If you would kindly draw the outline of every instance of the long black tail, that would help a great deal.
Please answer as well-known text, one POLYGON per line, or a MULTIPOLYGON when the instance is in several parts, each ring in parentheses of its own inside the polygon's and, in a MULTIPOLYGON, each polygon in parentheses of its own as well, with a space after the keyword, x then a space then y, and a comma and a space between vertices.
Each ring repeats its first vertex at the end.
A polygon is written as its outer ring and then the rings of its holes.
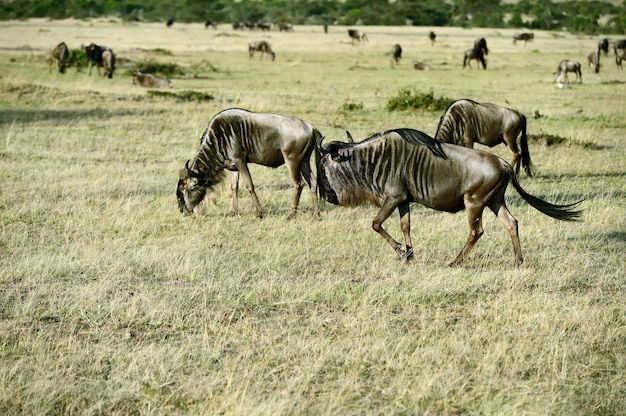
POLYGON ((558 205, 552 204, 528 193, 523 189, 519 183, 513 170, 509 169, 509 176, 514 187, 521 197, 534 208, 548 216, 559 220, 568 221, 579 221, 582 214, 582 210, 575 210, 574 208, 578 206, 583 200, 571 204, 563 205, 558 205))
POLYGON ((521 134, 520 143, 522 155, 521 156, 522 160, 521 161, 523 167, 526 173, 529 177, 533 177, 533 165, 530 157, 528 145, 527 132, 526 134, 527 126, 527 121, 525 116, 521 114, 521 134))

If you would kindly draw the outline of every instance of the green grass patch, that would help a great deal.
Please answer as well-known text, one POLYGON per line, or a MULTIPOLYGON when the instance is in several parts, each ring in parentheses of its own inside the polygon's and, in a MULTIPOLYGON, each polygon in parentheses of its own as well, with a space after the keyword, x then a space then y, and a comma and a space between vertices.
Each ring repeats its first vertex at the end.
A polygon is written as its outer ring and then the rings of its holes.
POLYGON ((196 91, 191 90, 187 90, 176 92, 165 91, 155 90, 148 90, 148 95, 156 97, 174 98, 176 101, 183 102, 194 102, 192 101, 201 102, 210 101, 214 99, 212 95, 196 91))
POLYGON ((455 99, 444 97, 435 98, 433 90, 425 93, 412 88, 402 88, 399 91, 397 96, 392 97, 387 101, 386 106, 387 111, 425 110, 428 111, 444 111, 455 99))

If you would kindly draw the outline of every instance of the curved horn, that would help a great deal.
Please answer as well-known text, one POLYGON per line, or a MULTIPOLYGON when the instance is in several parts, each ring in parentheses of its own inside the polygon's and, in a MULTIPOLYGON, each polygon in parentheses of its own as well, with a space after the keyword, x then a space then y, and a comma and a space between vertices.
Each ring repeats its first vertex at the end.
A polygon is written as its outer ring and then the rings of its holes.
POLYGON ((354 143, 354 142, 353 138, 348 130, 346 130, 347 137, 348 143, 354 143))
POLYGON ((328 154, 329 153, 322 145, 323 139, 324 141, 324 136, 320 135, 316 140, 316 146, 320 152, 320 153, 324 154, 328 154))

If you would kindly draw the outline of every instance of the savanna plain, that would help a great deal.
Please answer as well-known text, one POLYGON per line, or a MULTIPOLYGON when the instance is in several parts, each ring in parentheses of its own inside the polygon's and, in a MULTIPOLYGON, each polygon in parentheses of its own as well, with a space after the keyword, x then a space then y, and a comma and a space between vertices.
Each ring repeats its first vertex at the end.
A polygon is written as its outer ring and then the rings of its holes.
MULTIPOLYGON (((370 42, 352 46, 345 27, 296 26, 294 33, 235 31, 226 23, 213 30, 198 24, 127 23, 106 20, 0 21, 0 414, 24 414, 389 415, 394 414, 611 415, 626 414, 626 287, 624 259, 626 244, 625 72, 617 70, 610 51, 599 74, 592 73, 583 59, 596 45, 598 38, 561 32, 535 32, 534 43, 512 45, 513 30, 409 27, 363 27, 370 42), (209 119, 221 109, 236 107, 300 117, 316 126, 328 140, 345 140, 347 129, 357 141, 389 128, 412 127, 434 136, 441 112, 424 110, 388 111, 385 104, 405 88, 452 99, 469 98, 516 108, 527 116, 535 178, 520 174, 521 185, 529 192, 556 204, 584 200, 582 222, 558 222, 532 209, 509 187, 506 203, 518 221, 525 263, 515 269, 510 237, 490 211, 484 214, 485 233, 460 268, 446 268, 462 248, 469 232, 465 213, 449 214, 411 206, 415 259, 404 265, 371 227, 377 207, 343 208, 324 203, 320 220, 311 219, 311 193, 303 191, 299 215, 288 221, 292 191, 286 168, 250 167, 265 217, 257 220, 248 192, 240 186, 240 214, 231 216, 228 185, 195 216, 181 215, 174 194, 179 170, 192 158, 209 119), (47 49, 62 41, 77 49, 92 42, 113 48, 119 65, 112 80, 71 67, 65 75, 47 69, 47 49), (132 65, 150 61, 175 64, 183 69, 169 92, 197 91, 214 97, 209 101, 187 101, 155 94, 132 84, 132 65), (561 59, 569 58, 583 63, 583 82, 556 87, 552 75, 561 59), (462 69, 462 54, 479 37, 488 39, 488 69, 462 69), (248 57, 247 43, 267 39, 276 53, 275 62, 248 57), (397 42, 405 49, 400 66, 391 66, 390 49, 397 42), (415 71, 411 60, 428 62, 432 71, 415 71), (426 35, 432 28, 439 35, 433 46, 426 35), (560 137, 562 142, 553 145, 546 137, 560 137)), ((397 214, 384 224, 396 239, 401 239, 397 214)), ((510 161, 511 155, 503 145, 490 149, 477 145, 510 161)))

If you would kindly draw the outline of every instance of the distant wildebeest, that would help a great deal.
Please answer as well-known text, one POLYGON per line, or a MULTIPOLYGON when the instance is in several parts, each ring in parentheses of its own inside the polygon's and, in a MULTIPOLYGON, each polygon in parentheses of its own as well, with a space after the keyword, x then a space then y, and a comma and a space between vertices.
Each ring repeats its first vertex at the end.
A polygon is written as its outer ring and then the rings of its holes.
POLYGON ((275 59, 275 53, 273 52, 269 43, 265 41, 258 41, 256 42, 252 42, 248 44, 249 50, 249 58, 253 58, 255 52, 260 52, 261 58, 262 61, 264 53, 265 54, 269 55, 272 61, 276 60, 275 59))
POLYGON ((205 21, 204 25, 206 30, 209 26, 213 27, 213 29, 217 29, 217 23, 215 21, 209 20, 205 20, 205 21))
POLYGON ((99 76, 100 74, 100 67, 104 67, 104 77, 112 78, 115 67, 115 55, 111 49, 105 46, 100 46, 92 43, 85 48, 86 56, 89 69, 89 77, 91 75, 94 64, 96 66, 99 76))
POLYGON ((356 206, 370 202, 381 207, 371 225, 404 261, 412 260, 414 253, 410 232, 410 203, 415 202, 436 210, 454 213, 466 209, 470 232, 466 244, 450 266, 459 266, 483 233, 482 220, 483 210, 488 207, 497 217, 507 230, 512 240, 514 252, 514 265, 519 266, 523 261, 518 232, 518 223, 508 210, 504 196, 509 181, 523 199, 534 208, 557 220, 575 221, 582 213, 573 209, 581 202, 565 205, 555 205, 527 193, 520 185, 511 165, 502 159, 490 153, 445 143, 440 143, 422 132, 410 129, 397 129, 377 134, 357 143, 332 142, 323 147, 321 137, 316 145, 322 157, 318 167, 318 179, 320 186, 320 193, 328 202, 344 206, 356 206), (400 217, 400 227, 404 236, 405 248, 381 226, 397 207, 400 217))
POLYGON ((532 41, 534 38, 534 33, 530 32, 526 32, 519 34, 515 34, 513 37, 513 42, 514 46, 518 41, 524 41, 525 46, 528 41, 532 41))
POLYGON ((434 31, 430 31, 429 34, 429 38, 431 42, 431 45, 434 45, 436 40, 436 35, 434 31))
POLYGON ((237 21, 233 21, 235 22, 232 22, 232 26, 233 30, 237 30, 244 29, 244 27, 243 23, 237 21))
POLYGON ((272 27, 272 23, 268 23, 260 22, 256 24, 256 26, 257 28, 263 31, 270 31, 272 27))
POLYGON ((348 33, 350 38, 351 38, 353 45, 355 41, 360 42, 364 42, 368 41, 367 35, 365 33, 355 29, 348 29, 348 33))
POLYGON ((600 58, 601 54, 597 51, 590 51, 587 56, 588 63, 589 69, 593 64, 593 69, 594 73, 599 73, 601 65, 600 62, 600 58))
POLYGON ((166 78, 161 78, 149 73, 143 73, 139 71, 135 71, 133 74, 133 84, 143 87, 152 88, 171 88, 172 84, 170 80, 166 78))
POLYGON ((557 67, 557 71, 554 75, 555 82, 559 83, 562 77, 569 85, 569 81, 567 73, 572 72, 576 74, 576 81, 581 80, 578 82, 582 83, 581 65, 579 62, 570 60, 562 60, 557 67))
POLYGON ((402 47, 398 44, 394 44, 391 51, 392 59, 392 64, 395 63, 395 65, 399 65, 402 54, 402 47))
POLYGON ((468 49, 464 52, 463 69, 467 66, 471 69, 470 61, 474 59, 482 64, 482 68, 486 70, 487 64, 482 48, 471 48, 473 49, 468 49))
POLYGON ((174 19, 168 19, 166 22, 166 26, 169 27, 171 27, 174 23, 174 19))
POLYGON ((622 62, 622 61, 626 60, 626 49, 617 49, 615 57, 616 64, 618 69, 623 69, 622 62))
POLYGON ((604 52, 604 55, 607 56, 608 54, 609 46, 609 42, 607 38, 605 38, 599 41, 598 42, 598 54, 600 54, 600 52, 604 52))
POLYGON ((238 213, 238 178, 241 173, 246 187, 250 193, 259 218, 263 217, 263 211, 257 197, 247 163, 252 163, 274 168, 286 164, 294 191, 292 206, 288 219, 296 215, 305 180, 311 190, 314 217, 319 217, 318 194, 317 182, 310 165, 310 157, 315 148, 316 140, 321 137, 320 132, 312 125, 300 119, 276 114, 251 112, 241 109, 232 108, 222 111, 213 117, 201 138, 200 145, 193 160, 186 163, 185 168, 180 171, 176 194, 180 211, 188 214, 193 212, 195 207, 224 180, 226 170, 232 171, 231 189, 233 193, 232 212, 238 213))
POLYGON ((256 28, 256 24, 253 22, 248 21, 244 22, 244 27, 250 30, 254 30, 256 28))
POLYGON ((293 26, 291 23, 281 22, 278 24, 279 31, 292 32, 293 32, 293 26))
POLYGON ((413 60, 412 62, 414 69, 419 70, 423 70, 428 71, 432 68, 429 65, 421 61, 413 60))
POLYGON ((474 43, 474 49, 476 49, 481 50, 484 55, 488 55, 489 50, 488 49, 486 40, 483 38, 478 38, 480 39, 476 39, 474 43))
POLYGON ((521 164, 528 176, 532 176, 532 162, 530 157, 526 130, 527 121, 524 115, 513 109, 490 103, 479 103, 469 99, 462 99, 452 102, 441 117, 434 137, 437 141, 459 145, 469 148, 473 148, 475 142, 489 147, 493 147, 501 143, 505 144, 513 155, 512 165, 518 175, 521 164), (521 151, 517 144, 517 136, 520 136, 520 143, 521 151))
POLYGON ((49 74, 51 71, 52 64, 56 61, 59 73, 65 73, 68 64, 69 50, 65 42, 62 42, 57 45, 51 48, 49 54, 48 62, 49 68, 49 74))

